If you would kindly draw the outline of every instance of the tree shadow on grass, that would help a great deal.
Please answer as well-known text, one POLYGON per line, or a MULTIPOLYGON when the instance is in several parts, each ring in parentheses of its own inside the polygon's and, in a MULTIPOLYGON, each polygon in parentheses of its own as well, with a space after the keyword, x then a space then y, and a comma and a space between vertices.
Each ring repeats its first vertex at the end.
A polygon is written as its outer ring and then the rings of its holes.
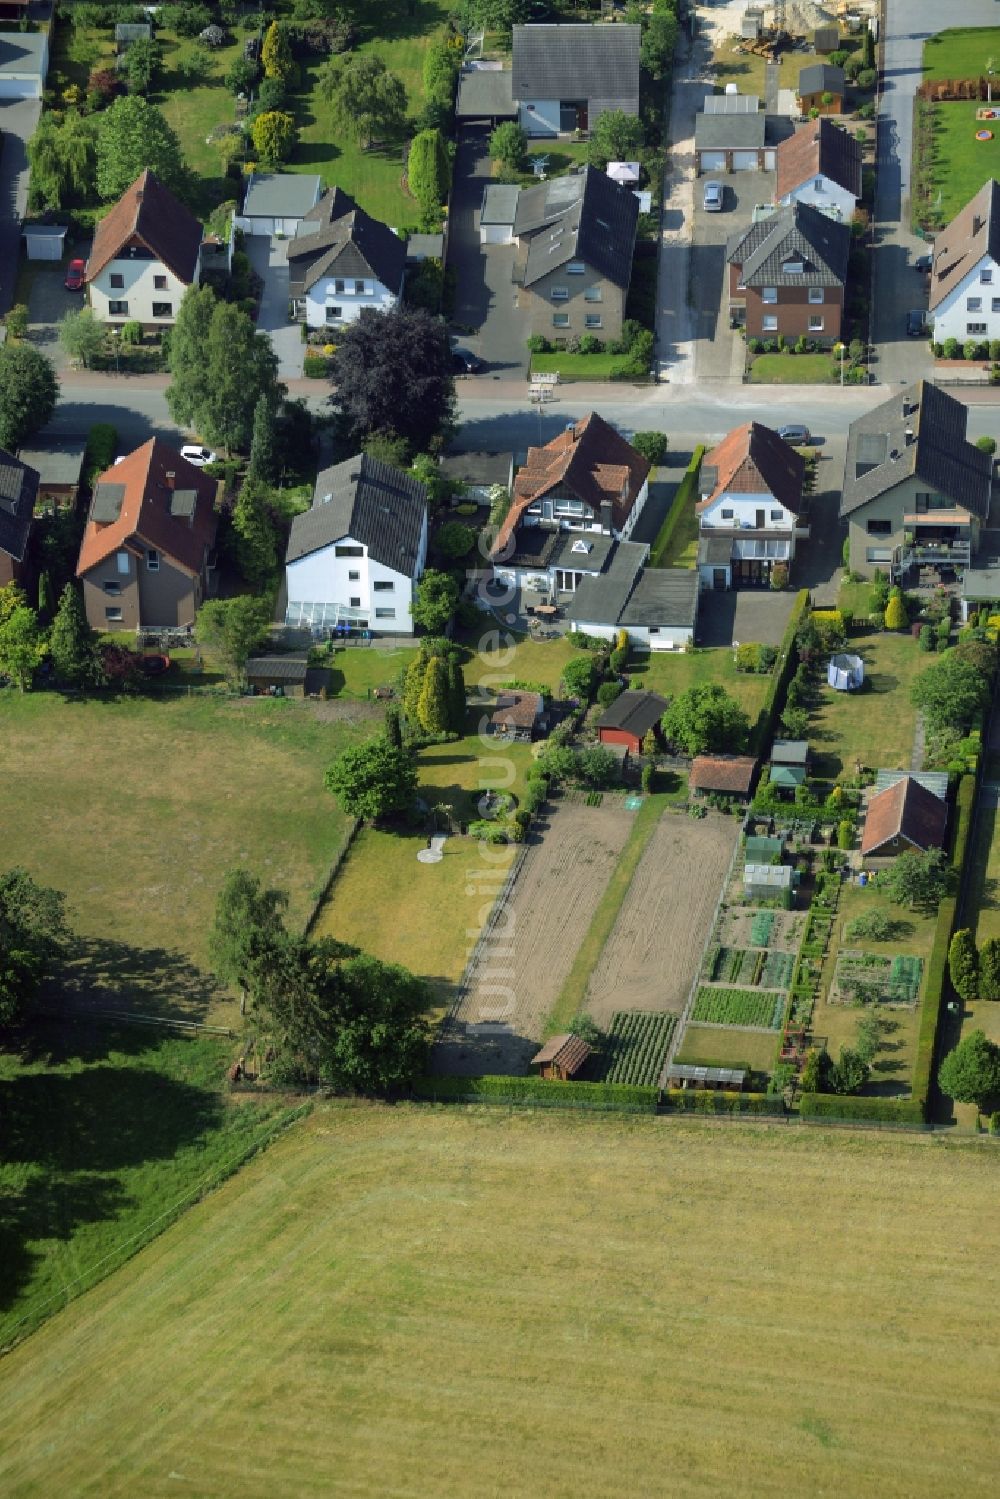
POLYGON ((221 989, 212 975, 197 967, 181 952, 157 948, 140 948, 112 938, 84 936, 75 939, 60 976, 59 993, 62 1004, 69 1007, 119 1009, 196 1022, 203 1021, 211 1004, 220 997, 221 989))

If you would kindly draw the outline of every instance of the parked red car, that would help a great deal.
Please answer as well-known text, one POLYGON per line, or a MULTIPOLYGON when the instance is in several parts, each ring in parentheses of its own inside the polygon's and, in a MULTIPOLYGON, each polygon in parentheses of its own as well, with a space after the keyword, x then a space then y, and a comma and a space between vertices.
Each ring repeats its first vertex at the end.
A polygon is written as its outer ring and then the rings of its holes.
POLYGON ((64 283, 66 288, 71 291, 79 291, 83 289, 85 269, 85 260, 77 258, 72 260, 69 265, 64 283))

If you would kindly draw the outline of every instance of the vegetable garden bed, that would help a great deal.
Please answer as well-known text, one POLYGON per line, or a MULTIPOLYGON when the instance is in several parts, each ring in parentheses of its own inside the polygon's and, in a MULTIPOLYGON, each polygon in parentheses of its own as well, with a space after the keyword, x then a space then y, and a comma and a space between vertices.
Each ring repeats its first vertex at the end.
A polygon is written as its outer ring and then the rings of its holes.
POLYGON ((900 954, 892 958, 855 949, 842 949, 837 959, 834 978, 829 997, 830 1003, 878 1003, 913 1006, 918 999, 924 961, 918 956, 900 954))
POLYGON ((676 1021, 673 1015, 660 1013, 616 1011, 608 1028, 605 1052, 607 1060, 603 1081, 608 1083, 638 1085, 654 1085, 658 1083, 676 1021))
POLYGON ((754 948, 745 949, 716 945, 708 948, 704 969, 704 980, 771 989, 788 989, 795 961, 794 953, 754 948))
POLYGON ((698 991, 691 1018, 695 1022, 711 1024, 758 1027, 777 1030, 781 1024, 786 996, 758 990, 701 985, 698 991))

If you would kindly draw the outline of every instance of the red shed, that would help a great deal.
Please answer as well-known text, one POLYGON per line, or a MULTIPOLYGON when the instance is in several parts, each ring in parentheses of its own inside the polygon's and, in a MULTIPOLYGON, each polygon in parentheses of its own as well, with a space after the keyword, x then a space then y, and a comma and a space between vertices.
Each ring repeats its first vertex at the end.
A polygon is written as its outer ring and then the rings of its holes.
POLYGON ((531 1065, 539 1067, 539 1077, 566 1081, 573 1078, 590 1055, 592 1047, 580 1037, 571 1033, 553 1036, 532 1059, 531 1065))
POLYGON ((606 745, 615 744, 625 745, 631 754, 639 755, 643 740, 650 730, 657 726, 668 706, 667 701, 656 693, 646 691, 626 690, 608 706, 598 723, 599 742, 606 745))

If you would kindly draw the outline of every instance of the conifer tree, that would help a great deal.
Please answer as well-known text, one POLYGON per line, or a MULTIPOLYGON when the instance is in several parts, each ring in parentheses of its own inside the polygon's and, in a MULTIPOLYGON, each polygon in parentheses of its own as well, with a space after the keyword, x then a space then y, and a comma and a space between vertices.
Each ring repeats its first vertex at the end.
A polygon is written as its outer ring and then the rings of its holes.
POLYGON ((415 658, 407 670, 403 691, 403 712, 411 728, 420 728, 419 704, 428 662, 421 655, 415 658))
POLYGON ((59 680, 82 689, 99 683, 103 678, 95 635, 86 618, 80 593, 73 584, 68 583, 62 594, 49 637, 49 647, 54 669, 59 680))
POLYGON ((434 657, 428 662, 418 706, 419 722, 428 734, 439 734, 446 732, 449 727, 449 702, 447 669, 442 657, 434 657))
POLYGON ((451 731, 460 735, 464 734, 467 704, 464 674, 461 667, 456 659, 449 658, 447 666, 448 716, 448 726, 451 731))

